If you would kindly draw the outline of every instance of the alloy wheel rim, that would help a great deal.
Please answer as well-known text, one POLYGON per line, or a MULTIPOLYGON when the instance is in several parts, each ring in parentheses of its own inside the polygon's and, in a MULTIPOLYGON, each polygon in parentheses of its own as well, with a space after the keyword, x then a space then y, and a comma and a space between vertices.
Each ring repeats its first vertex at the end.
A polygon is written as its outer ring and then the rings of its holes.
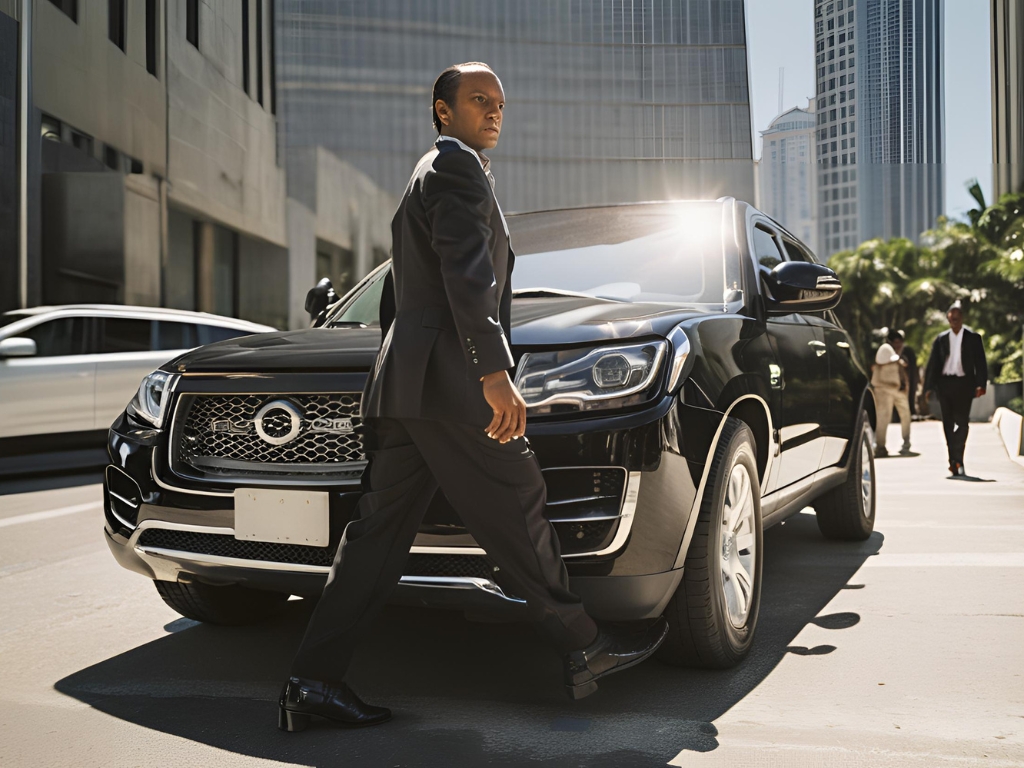
POLYGON ((752 604, 755 586, 755 569, 757 553, 753 492, 750 475, 745 465, 737 464, 732 471, 727 485, 720 534, 720 556, 723 594, 730 621, 736 629, 744 627, 752 604))
POLYGON ((862 442, 861 461, 861 488, 862 514, 865 518, 870 517, 870 513, 873 493, 871 450, 871 442, 869 438, 865 438, 862 442))

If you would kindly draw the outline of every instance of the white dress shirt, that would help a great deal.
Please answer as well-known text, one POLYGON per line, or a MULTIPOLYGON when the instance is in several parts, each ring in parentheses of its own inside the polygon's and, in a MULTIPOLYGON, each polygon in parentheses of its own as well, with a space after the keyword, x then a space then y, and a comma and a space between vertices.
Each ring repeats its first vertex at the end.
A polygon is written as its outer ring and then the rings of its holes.
POLYGON ((965 374, 962 364, 962 354, 961 356, 963 333, 962 326, 960 332, 955 334, 951 329, 948 333, 949 347, 949 354, 943 367, 942 374, 963 377, 965 374))
POLYGON ((490 170, 490 159, 476 151, 460 140, 454 137, 445 135, 439 135, 438 140, 451 141, 456 143, 459 147, 473 155, 480 164, 491 187, 494 200, 499 212, 506 237, 509 238, 509 231, 499 202, 493 193, 495 182, 494 178, 490 170))

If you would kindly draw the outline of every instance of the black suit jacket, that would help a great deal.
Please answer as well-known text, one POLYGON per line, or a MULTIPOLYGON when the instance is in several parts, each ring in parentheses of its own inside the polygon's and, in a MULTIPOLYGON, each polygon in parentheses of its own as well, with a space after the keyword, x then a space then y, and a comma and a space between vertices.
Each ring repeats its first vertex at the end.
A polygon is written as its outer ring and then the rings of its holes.
MULTIPOLYGON (((977 387, 986 388, 988 375, 986 359, 981 336, 964 327, 961 345, 961 362, 966 378, 977 387)), ((943 368, 950 354, 949 329, 939 335, 934 341, 925 373, 924 391, 934 391, 942 374, 943 368)))
POLYGON ((514 366, 509 344, 513 256, 494 194, 478 159, 452 141, 440 141, 418 161, 392 223, 392 266, 384 285, 381 303, 382 348, 364 390, 360 415, 371 417, 439 419, 486 426, 493 414, 483 397, 480 376, 514 366), (502 274, 503 290, 499 293, 495 272, 502 274))

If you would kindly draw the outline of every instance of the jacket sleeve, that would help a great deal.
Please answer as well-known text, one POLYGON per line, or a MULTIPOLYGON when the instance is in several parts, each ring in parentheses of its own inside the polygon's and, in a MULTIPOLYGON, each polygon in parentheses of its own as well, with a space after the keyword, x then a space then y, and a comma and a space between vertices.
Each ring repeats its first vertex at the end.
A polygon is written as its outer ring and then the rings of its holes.
POLYGON ((937 384, 938 377, 945 360, 941 360, 940 345, 941 333, 933 342, 932 349, 925 370, 924 392, 934 391, 937 384))
POLYGON ((423 181, 422 196, 426 216, 431 232, 431 243, 440 260, 440 267, 450 307, 470 374, 474 378, 512 367, 513 359, 499 319, 499 301, 490 246, 492 232, 489 225, 494 206, 494 198, 487 180, 478 163, 468 152, 461 150, 439 153, 423 181))
POLYGON ((974 334, 975 360, 975 387, 987 388, 988 376, 987 362, 985 353, 983 340, 980 334, 974 334))

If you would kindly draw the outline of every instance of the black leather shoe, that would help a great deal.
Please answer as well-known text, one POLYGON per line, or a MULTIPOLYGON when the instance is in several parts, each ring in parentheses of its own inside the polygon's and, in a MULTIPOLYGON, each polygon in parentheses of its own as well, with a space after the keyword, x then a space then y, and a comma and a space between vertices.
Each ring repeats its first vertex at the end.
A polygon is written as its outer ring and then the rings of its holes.
POLYGON ((577 701, 597 691, 597 679, 633 666, 645 660, 655 652, 664 640, 668 631, 668 623, 664 617, 660 617, 647 628, 622 631, 616 630, 600 629, 597 638, 589 647, 568 653, 564 659, 565 686, 569 697, 577 701))
POLYGON ((392 717, 389 709, 366 704, 345 683, 331 683, 291 677, 283 688, 279 703, 279 729, 291 732, 302 731, 308 726, 312 717, 321 717, 343 727, 361 727, 375 725, 385 722, 392 717))

